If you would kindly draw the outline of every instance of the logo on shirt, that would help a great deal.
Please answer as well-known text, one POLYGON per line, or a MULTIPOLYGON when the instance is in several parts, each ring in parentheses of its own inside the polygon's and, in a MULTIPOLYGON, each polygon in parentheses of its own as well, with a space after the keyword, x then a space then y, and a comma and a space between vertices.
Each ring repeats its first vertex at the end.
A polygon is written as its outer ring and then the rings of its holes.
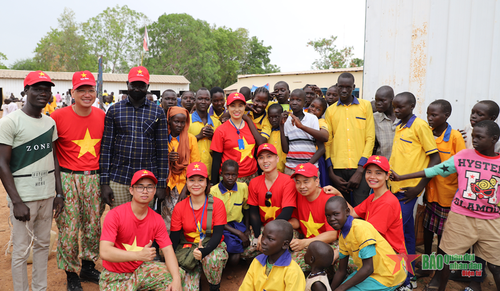
POLYGON ((475 183, 471 183, 471 189, 473 193, 477 194, 480 199, 493 197, 493 196, 495 192, 495 186, 497 183, 496 179, 493 178, 489 180, 483 179, 475 183))
POLYGON ((78 157, 79 158, 88 152, 89 153, 96 157, 95 146, 101 139, 92 139, 90 135, 89 129, 87 128, 84 138, 80 140, 73 140, 71 141, 79 146, 80 146, 80 151, 78 157))

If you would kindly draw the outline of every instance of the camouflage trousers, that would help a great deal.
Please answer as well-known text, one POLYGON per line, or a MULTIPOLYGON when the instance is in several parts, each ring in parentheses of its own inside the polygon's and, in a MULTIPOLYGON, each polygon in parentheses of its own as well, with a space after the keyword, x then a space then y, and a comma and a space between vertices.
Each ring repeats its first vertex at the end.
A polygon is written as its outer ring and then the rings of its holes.
POLYGON ((170 190, 170 195, 166 198, 162 204, 161 213, 162 218, 163 218, 169 234, 170 234, 171 223, 171 219, 173 211, 173 210, 179 199, 180 194, 178 190, 176 185, 174 188, 170 190))
MULTIPOLYGON (((255 236, 253 231, 251 231, 249 237, 250 244, 244 251, 241 255, 242 258, 248 259, 252 259, 254 258, 261 253, 257 248, 257 247, 252 245, 252 241, 254 240, 255 236)), ((293 239, 298 239, 300 235, 298 231, 294 229, 293 232, 293 239)), ((265 226, 261 226, 261 234, 263 233, 264 227, 265 226)))
POLYGON ((221 283, 222 275, 223 271, 228 259, 228 254, 226 250, 226 246, 225 242, 221 242, 213 251, 201 260, 201 264, 191 271, 185 271, 185 275, 184 279, 186 290, 191 291, 195 291, 200 290, 200 283, 201 271, 203 271, 209 283, 215 285, 221 283))
MULTIPOLYGON (((167 269, 165 263, 155 262, 144 262, 132 273, 115 273, 104 269, 101 273, 99 284, 99 290, 125 290, 129 291, 134 290, 166 290, 168 286, 172 281, 173 278, 167 269)), ((185 274, 184 270, 179 269, 183 290, 185 286, 184 278, 185 274)))
POLYGON ((101 232, 101 223, 100 219, 105 207, 101 204, 100 191, 99 174, 89 175, 65 173, 61 173, 63 191, 65 196, 65 206, 62 212, 56 221, 59 232, 57 250, 57 260, 58 268, 71 272, 77 272, 80 268, 80 259, 97 262, 99 253, 99 243, 101 232), (79 258, 79 240, 81 232, 81 253, 79 258))

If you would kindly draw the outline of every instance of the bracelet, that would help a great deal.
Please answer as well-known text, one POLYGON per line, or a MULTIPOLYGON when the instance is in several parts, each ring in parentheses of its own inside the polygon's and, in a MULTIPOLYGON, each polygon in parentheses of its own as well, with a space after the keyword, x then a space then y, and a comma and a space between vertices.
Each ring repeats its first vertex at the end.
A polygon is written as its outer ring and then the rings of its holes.
POLYGON ((65 199, 64 195, 60 194, 58 194, 57 193, 56 198, 62 198, 64 201, 65 199))

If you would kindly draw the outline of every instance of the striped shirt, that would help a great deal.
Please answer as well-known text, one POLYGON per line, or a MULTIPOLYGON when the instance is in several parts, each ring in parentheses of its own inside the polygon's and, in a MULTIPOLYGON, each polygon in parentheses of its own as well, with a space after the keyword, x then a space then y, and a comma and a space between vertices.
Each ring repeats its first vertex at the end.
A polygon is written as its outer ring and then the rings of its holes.
POLYGON ((144 103, 136 109, 127 98, 110 107, 105 118, 105 126, 101 146, 100 166, 101 174, 100 178, 101 184, 109 184, 110 180, 122 184, 130 184, 133 175, 137 170, 146 169, 154 173, 158 180, 158 188, 165 188, 168 175, 168 140, 167 121, 163 109, 146 99, 144 103))
MULTIPOLYGON (((298 165, 302 163, 308 163, 316 151, 316 140, 311 135, 300 129, 292 125, 290 115, 284 125, 284 131, 285 135, 288 139, 289 147, 285 165, 287 168, 294 169, 298 165)), ((319 123, 317 117, 312 114, 304 112, 304 118, 300 121, 303 125, 316 130, 319 130, 319 123)), ((318 167, 317 161, 314 166, 318 167)))

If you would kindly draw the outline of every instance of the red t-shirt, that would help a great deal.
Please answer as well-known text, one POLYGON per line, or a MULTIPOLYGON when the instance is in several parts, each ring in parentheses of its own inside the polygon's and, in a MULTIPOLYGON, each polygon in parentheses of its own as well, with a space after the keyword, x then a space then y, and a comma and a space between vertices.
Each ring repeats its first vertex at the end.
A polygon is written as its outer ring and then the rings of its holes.
MULTIPOLYGON (((164 248, 172 244, 168 234, 163 218, 149 207, 148 212, 145 218, 141 220, 137 219, 131 208, 131 201, 109 211, 105 218, 102 229, 102 232, 100 240, 113 242, 115 247, 122 250, 131 251, 140 251, 151 241, 156 240, 160 248, 164 248)), ((103 259, 103 266, 109 271, 117 273, 133 273, 143 262, 141 261, 134 261, 117 263, 109 262, 103 259)))
POLYGON ((249 192, 248 205, 259 206, 261 221, 264 225, 278 217, 284 207, 296 207, 296 193, 294 180, 287 175, 280 172, 279 173, 278 177, 269 190, 272 194, 271 201, 271 206, 267 207, 265 204, 265 197, 268 190, 265 181, 265 174, 261 175, 251 180, 249 186, 249 192))
POLYGON ((80 171, 99 170, 99 165, 100 149, 104 128, 105 112, 92 106, 92 112, 87 116, 83 117, 76 114, 71 106, 54 111, 51 115, 57 126, 58 138, 55 143, 57 158, 60 166, 75 171, 80 171))
POLYGON ((360 204, 353 209, 359 217, 372 224, 375 228, 389 243, 397 253, 406 253, 406 250, 404 240, 403 223, 401 209, 398 199, 388 190, 381 197, 374 201, 373 200, 375 194, 372 194, 360 204))
POLYGON ((215 130, 210 147, 211 150, 217 152, 222 153, 222 163, 229 159, 234 160, 239 164, 239 177, 244 177, 249 176, 257 172, 257 163, 255 158, 253 155, 255 152, 255 140, 247 123, 240 131, 240 135, 244 142, 245 148, 242 150, 239 149, 238 141, 239 137, 235 128, 229 120, 221 125, 215 130))
MULTIPOLYGON (((171 232, 182 230, 187 241, 195 243, 198 243, 200 238, 198 228, 197 230, 197 225, 199 226, 203 211, 205 209, 203 217, 202 228, 202 232, 206 234, 207 222, 207 212, 206 207, 208 203, 203 207, 195 211, 193 216, 193 209, 191 208, 190 199, 188 198, 177 203, 174 208, 171 220, 171 232), (196 223, 194 217, 194 216, 196 217, 196 223)), ((227 217, 224 202, 218 198, 214 197, 213 196, 212 226, 212 232, 214 226, 223 225, 227 224, 227 217)), ((223 241, 224 237, 223 235, 221 241, 223 241)))
POLYGON ((303 196, 300 193, 296 192, 297 200, 297 207, 294 211, 292 216, 298 219, 300 223, 300 231, 306 238, 310 238, 315 237, 324 232, 334 230, 328 223, 326 219, 325 212, 325 206, 328 199, 334 195, 326 194, 322 189, 320 194, 314 201, 310 202, 303 196))

